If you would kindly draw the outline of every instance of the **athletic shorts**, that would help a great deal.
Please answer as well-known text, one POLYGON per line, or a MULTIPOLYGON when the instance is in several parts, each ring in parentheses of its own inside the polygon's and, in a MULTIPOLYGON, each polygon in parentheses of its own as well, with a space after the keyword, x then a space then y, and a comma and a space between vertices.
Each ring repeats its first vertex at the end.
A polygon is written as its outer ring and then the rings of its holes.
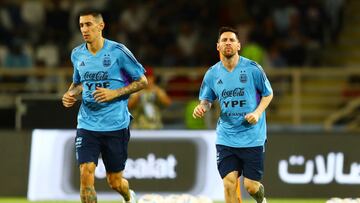
POLYGON ((263 146, 244 148, 238 148, 230 147, 222 145, 216 145, 217 155, 217 162, 218 170, 222 179, 229 173, 234 171, 238 171, 240 177, 242 175, 245 177, 252 180, 259 181, 263 178, 264 163, 264 148, 263 146))
POLYGON ((78 165, 85 163, 94 162, 97 166, 100 153, 107 172, 119 172, 124 170, 126 161, 128 156, 128 144, 130 137, 130 133, 129 128, 125 128, 120 130, 114 131, 107 131, 103 132, 95 131, 91 131, 83 129, 77 129, 77 134, 75 139, 76 157, 78 165))

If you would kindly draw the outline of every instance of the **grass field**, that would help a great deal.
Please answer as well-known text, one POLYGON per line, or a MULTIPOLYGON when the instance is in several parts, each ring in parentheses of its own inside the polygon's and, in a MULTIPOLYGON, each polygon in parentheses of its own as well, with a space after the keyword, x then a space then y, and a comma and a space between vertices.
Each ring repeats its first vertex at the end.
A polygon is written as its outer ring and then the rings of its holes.
MULTIPOLYGON (((31 202, 27 200, 24 198, 0 198, 0 203, 80 203, 80 201, 43 201, 31 202)), ((268 199, 268 203, 325 203, 326 201, 326 199, 268 199)), ((120 202, 112 201, 101 201, 100 199, 99 203, 118 203, 120 202)), ((244 200, 243 203, 253 203, 256 201, 252 200, 244 200)), ((224 202, 217 202, 213 202, 216 203, 225 203, 224 202)))

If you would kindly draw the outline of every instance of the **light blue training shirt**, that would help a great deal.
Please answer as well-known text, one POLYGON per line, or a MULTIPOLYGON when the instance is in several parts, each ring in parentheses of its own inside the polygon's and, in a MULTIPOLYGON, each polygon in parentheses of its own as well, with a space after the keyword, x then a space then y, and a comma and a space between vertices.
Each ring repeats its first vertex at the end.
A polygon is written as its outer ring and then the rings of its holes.
POLYGON ((74 68, 73 81, 74 84, 82 84, 83 88, 82 97, 82 103, 78 115, 78 121, 77 128, 95 131, 114 131, 129 127, 131 116, 128 109, 128 99, 129 95, 122 96, 111 101, 102 103, 96 102, 92 94, 95 91, 96 87, 101 87, 111 89, 117 89, 126 86, 133 81, 139 79, 143 76, 145 71, 142 65, 138 62, 134 56, 123 44, 105 39, 103 47, 94 55, 89 52, 85 42, 72 50, 71 59, 74 68))
POLYGON ((239 148, 250 147, 263 146, 266 140, 266 120, 265 111, 260 117, 258 123, 253 125, 248 123, 244 117, 247 113, 253 112, 257 107, 260 101, 261 97, 272 95, 272 88, 261 66, 255 62, 244 57, 240 57, 239 61, 236 67, 230 72, 224 67, 221 61, 209 68, 204 77, 199 94, 199 99, 214 102, 217 98, 220 105, 221 111, 216 130, 217 134, 216 144, 239 148))

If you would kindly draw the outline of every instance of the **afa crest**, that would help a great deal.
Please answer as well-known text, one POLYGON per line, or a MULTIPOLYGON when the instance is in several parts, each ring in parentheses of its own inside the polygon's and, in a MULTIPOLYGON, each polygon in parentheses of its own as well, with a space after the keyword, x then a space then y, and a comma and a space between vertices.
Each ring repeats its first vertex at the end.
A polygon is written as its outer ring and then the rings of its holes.
POLYGON ((245 73, 241 73, 240 76, 240 82, 245 83, 247 82, 247 74, 245 73))
POLYGON ((104 67, 109 67, 111 65, 111 61, 110 54, 106 54, 104 55, 103 64, 104 67))

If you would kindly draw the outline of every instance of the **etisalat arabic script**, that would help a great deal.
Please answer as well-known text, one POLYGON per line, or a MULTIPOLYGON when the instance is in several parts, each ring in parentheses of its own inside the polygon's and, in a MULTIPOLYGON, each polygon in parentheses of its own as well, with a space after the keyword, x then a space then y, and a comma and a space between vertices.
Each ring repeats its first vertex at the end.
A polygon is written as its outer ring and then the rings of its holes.
POLYGON ((360 184, 360 163, 354 162, 351 163, 349 173, 344 173, 344 154, 340 152, 337 153, 331 152, 327 155, 327 160, 325 163, 325 157, 322 155, 316 155, 314 160, 308 160, 305 162, 304 156, 300 155, 291 155, 288 160, 279 160, 279 168, 278 172, 281 180, 284 182, 291 184, 306 184, 312 182, 316 184, 328 184, 334 180, 339 184, 360 184), (305 166, 305 169, 303 173, 289 173, 289 166, 296 167, 305 166))

